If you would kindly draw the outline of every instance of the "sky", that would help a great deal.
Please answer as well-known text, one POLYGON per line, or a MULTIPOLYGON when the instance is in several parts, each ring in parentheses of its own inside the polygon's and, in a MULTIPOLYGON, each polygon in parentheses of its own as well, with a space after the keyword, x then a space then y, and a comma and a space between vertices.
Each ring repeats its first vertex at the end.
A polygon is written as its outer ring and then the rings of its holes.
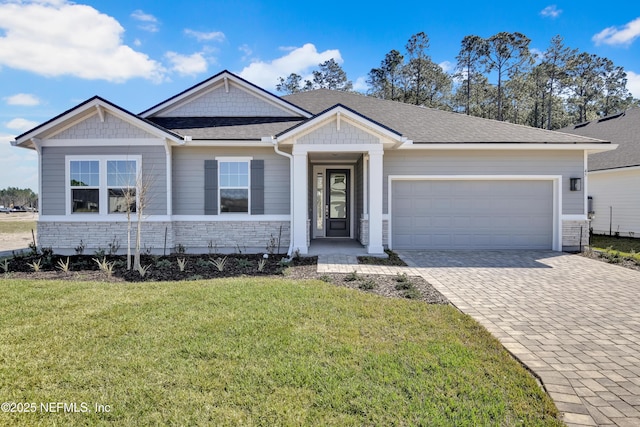
POLYGON ((392 48, 403 52, 407 41, 414 33, 425 32, 430 40, 429 56, 447 71, 452 71, 464 36, 474 34, 485 38, 503 31, 523 33, 531 39, 530 49, 542 52, 547 48, 552 37, 560 34, 568 47, 608 58, 627 72, 629 91, 640 99, 640 3, 628 2, 623 6, 607 7, 600 1, 457 1, 453 2, 401 1, 377 5, 370 1, 295 2, 280 0, 181 0, 93 0, 73 2, 66 0, 0 0, 0 189, 8 187, 31 188, 37 192, 37 155, 32 151, 9 146, 15 137, 97 94, 133 113, 138 113, 224 70, 228 70, 274 93, 278 77, 296 73, 307 78, 318 64, 332 58, 340 63, 357 90, 365 92, 367 75, 392 48))

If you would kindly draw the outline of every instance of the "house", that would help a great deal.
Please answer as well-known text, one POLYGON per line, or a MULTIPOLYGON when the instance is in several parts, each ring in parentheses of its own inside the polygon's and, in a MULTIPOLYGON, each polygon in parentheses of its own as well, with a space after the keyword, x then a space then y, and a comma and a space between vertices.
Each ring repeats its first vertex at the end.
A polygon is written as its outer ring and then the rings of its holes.
POLYGON ((358 240, 370 254, 382 254, 384 249, 512 249, 572 250, 587 240, 587 201, 585 188, 570 188, 570 181, 583 180, 587 154, 616 148, 606 141, 533 128, 336 91, 318 90, 278 97, 229 72, 224 71, 136 115, 100 97, 94 97, 17 137, 12 145, 38 151, 41 205, 38 227, 39 244, 65 254, 82 243, 90 250, 107 247, 111 241, 126 242, 126 206, 137 206, 124 196, 137 190, 138 203, 144 189, 143 246, 157 253, 181 245, 191 251, 263 252, 270 242, 279 242, 281 248, 305 255, 314 239, 358 240))
POLYGON ((620 113, 561 129, 561 131, 578 135, 609 140, 618 146, 617 150, 590 154, 588 160, 588 195, 591 200, 591 225, 595 234, 616 234, 640 237, 640 171, 640 108, 633 108, 620 113))

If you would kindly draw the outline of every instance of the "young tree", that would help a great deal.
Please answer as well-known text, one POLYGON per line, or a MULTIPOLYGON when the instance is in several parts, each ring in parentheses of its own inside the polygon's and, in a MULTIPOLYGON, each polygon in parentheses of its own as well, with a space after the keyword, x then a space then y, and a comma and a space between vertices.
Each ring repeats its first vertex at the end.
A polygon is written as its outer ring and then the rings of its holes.
POLYGON ((394 49, 385 55, 385 59, 381 62, 380 67, 371 69, 367 82, 370 86, 369 95, 382 99, 399 100, 403 97, 401 89, 401 80, 404 57, 400 52, 394 49))
POLYGON ((480 58, 483 56, 486 49, 486 44, 485 40, 478 36, 472 35, 468 35, 463 38, 460 50, 456 58, 457 61, 455 77, 462 80, 462 86, 464 87, 465 103, 465 114, 471 115, 471 89, 474 81, 474 77, 478 75, 480 58))
POLYGON ((497 120, 503 120, 503 82, 507 76, 509 77, 520 71, 523 66, 530 64, 531 58, 529 50, 530 39, 523 34, 516 32, 512 33, 502 32, 487 38, 484 54, 481 60, 485 67, 485 71, 489 73, 495 70, 497 77, 497 120))
POLYGON ((352 82, 347 79, 346 73, 338 63, 332 58, 318 65, 319 69, 312 71, 313 81, 308 80, 302 81, 302 77, 295 73, 291 73, 286 79, 282 77, 278 77, 278 84, 275 86, 277 91, 289 94, 323 88, 333 90, 350 91, 354 88, 352 82))
POLYGON ((312 83, 307 79, 303 84, 301 76, 295 73, 292 73, 285 79, 281 77, 278 78, 279 82, 276 86, 276 90, 280 92, 284 92, 286 94, 290 94, 297 93, 310 90, 312 89, 312 83))
POLYGON ((348 80, 347 75, 339 64, 332 58, 320 64, 319 65, 319 70, 313 70, 313 88, 316 89, 320 88, 344 91, 350 91, 354 88, 352 82, 348 80))
POLYGON ((567 67, 572 58, 577 54, 577 50, 566 47, 563 43, 563 39, 559 34, 552 38, 550 45, 544 53, 541 63, 542 70, 546 74, 547 82, 546 107, 546 129, 552 129, 553 107, 556 97, 560 95, 566 83, 567 77, 567 67))

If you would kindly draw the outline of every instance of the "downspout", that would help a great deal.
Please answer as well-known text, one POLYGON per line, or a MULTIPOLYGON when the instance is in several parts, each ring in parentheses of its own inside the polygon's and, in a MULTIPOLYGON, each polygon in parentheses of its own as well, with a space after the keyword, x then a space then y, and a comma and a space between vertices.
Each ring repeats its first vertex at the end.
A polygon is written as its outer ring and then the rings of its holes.
POLYGON ((269 137, 267 138, 263 138, 263 142, 264 140, 270 141, 273 145, 275 153, 279 155, 283 156, 289 159, 290 167, 290 172, 289 176, 290 180, 290 233, 289 231, 290 239, 290 244, 287 252, 287 256, 291 257, 293 250, 293 234, 294 220, 293 197, 294 192, 293 189, 293 156, 290 154, 279 150, 278 145, 277 139, 273 137, 269 137))

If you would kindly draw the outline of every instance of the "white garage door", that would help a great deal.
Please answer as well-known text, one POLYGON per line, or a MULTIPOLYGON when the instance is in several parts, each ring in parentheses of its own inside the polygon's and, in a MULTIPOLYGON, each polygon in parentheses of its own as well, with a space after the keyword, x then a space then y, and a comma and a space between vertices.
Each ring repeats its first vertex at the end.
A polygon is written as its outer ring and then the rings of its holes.
POLYGON ((553 236, 553 189, 551 181, 461 181, 422 180, 418 181, 392 181, 391 245, 395 249, 551 249, 553 236))

